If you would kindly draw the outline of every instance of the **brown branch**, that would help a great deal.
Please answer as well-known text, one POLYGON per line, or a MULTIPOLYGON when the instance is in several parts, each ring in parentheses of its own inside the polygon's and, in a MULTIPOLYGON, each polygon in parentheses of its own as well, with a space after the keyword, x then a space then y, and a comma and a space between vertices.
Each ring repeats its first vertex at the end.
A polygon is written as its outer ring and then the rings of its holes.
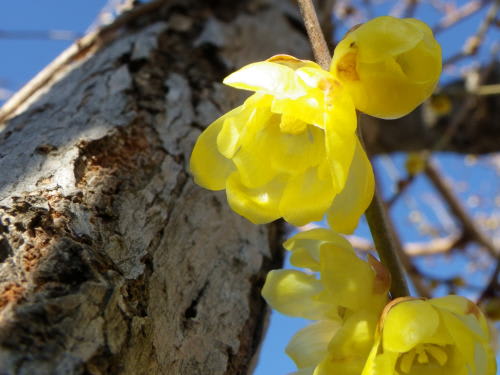
POLYGON ((405 192, 413 182, 414 181, 416 176, 414 175, 408 175, 407 177, 398 181, 397 191, 393 194, 393 196, 386 201, 387 208, 391 208, 394 204, 405 192))
POLYGON ((497 258, 496 266, 494 270, 486 287, 481 294, 477 302, 478 304, 484 301, 489 298, 494 297, 496 297, 500 292, 499 290, 500 288, 499 278, 500 274, 500 257, 498 260, 497 258))
POLYGON ((60 73, 75 62, 79 61, 90 53, 100 48, 104 45, 115 39, 118 35, 117 31, 124 26, 145 15, 157 11, 168 0, 156 0, 151 2, 143 4, 116 18, 114 22, 95 31, 90 33, 77 41, 64 51, 59 56, 7 101, 0 110, 0 124, 4 123, 7 119, 13 116, 29 98, 39 90, 47 85, 60 73))
POLYGON ((322 68, 329 71, 331 60, 331 55, 327 44, 321 29, 317 15, 311 0, 298 0, 299 7, 302 18, 303 18, 307 33, 311 43, 315 59, 322 68))
POLYGON ((429 160, 425 172, 427 176, 444 199, 454 215, 462 224, 465 236, 470 236, 475 241, 486 249, 492 256, 496 257, 499 253, 492 241, 484 234, 467 212, 460 201, 442 177, 439 171, 432 161, 429 160))

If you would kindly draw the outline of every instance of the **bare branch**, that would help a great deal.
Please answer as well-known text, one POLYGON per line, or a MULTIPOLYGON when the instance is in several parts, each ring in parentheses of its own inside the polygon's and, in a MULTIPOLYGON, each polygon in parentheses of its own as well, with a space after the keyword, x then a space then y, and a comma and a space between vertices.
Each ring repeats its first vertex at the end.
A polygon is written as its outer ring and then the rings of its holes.
POLYGON ((492 242, 481 230, 467 212, 460 201, 442 177, 439 171, 432 161, 429 161, 425 171, 426 175, 436 188, 448 205, 450 209, 457 219, 461 222, 466 236, 470 236, 475 241, 486 249, 492 256, 496 257, 499 253, 492 242))
POLYGON ((485 0, 479 1, 470 1, 466 3, 461 7, 454 11, 447 14, 441 19, 437 25, 433 27, 433 33, 437 34, 445 30, 451 26, 473 15, 483 8, 487 4, 492 0, 485 0))
POLYGON ((311 0, 298 0, 300 10, 312 47, 315 59, 323 69, 328 70, 331 62, 331 55, 321 29, 317 15, 311 0))

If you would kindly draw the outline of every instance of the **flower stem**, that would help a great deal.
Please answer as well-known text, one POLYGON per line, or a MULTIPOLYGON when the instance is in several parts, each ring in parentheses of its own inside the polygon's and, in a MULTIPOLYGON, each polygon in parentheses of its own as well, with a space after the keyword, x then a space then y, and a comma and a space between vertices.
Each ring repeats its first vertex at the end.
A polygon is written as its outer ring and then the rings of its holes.
POLYGON ((331 56, 325 39, 319 23, 317 15, 312 0, 298 0, 300 12, 303 19, 306 30, 311 43, 315 59, 323 69, 328 70, 331 62, 331 56))
MULTIPOLYGON (((404 268, 399 257, 392 230, 388 223, 383 202, 376 188, 374 197, 365 214, 368 222, 375 246, 382 262, 390 271, 392 278, 391 294, 393 298, 407 296, 410 294, 404 274, 404 268)), ((321 65, 323 69, 328 70, 331 62, 331 56, 325 39, 320 27, 317 15, 311 0, 298 0, 300 10, 312 47, 316 61, 321 65)), ((359 137, 363 143, 359 126, 359 137)))
POLYGON ((390 271, 392 280, 391 287, 391 294, 392 298, 404 297, 410 295, 404 272, 404 268, 399 256, 397 247, 393 232, 393 228, 389 228, 387 214, 382 199, 377 189, 375 189, 374 197, 365 214, 376 249, 381 261, 390 271))

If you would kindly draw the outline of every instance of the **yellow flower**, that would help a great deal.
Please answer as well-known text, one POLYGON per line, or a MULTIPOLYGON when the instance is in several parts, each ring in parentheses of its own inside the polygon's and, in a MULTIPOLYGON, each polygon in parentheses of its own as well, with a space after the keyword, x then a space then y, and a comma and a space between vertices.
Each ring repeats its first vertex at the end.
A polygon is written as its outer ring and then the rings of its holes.
POLYGON ((380 323, 376 341, 364 368, 362 375, 484 375, 496 375, 496 367, 494 355, 490 346, 488 326, 484 317, 476 305, 463 297, 451 295, 445 297, 427 300, 422 300, 407 298, 396 299, 386 307, 380 323))
POLYGON ((292 252, 290 261, 294 266, 307 268, 320 275, 319 280, 316 275, 295 270, 276 270, 269 273, 261 294, 273 308, 284 314, 319 321, 299 331, 291 340, 286 349, 287 354, 294 360, 301 374, 328 374, 359 375, 373 343, 376 324, 386 302, 390 281, 389 273, 378 261, 370 257, 368 263, 357 257, 350 243, 337 233, 326 229, 316 229, 305 232, 301 232, 285 242, 284 247, 292 252))
POLYGON ((226 190, 228 202, 234 211, 257 224, 266 223, 282 217, 293 225, 301 225, 322 219, 326 211, 331 207, 329 218, 330 224, 339 231, 352 232, 357 224, 358 220, 372 199, 374 186, 371 166, 356 136, 356 113, 350 97, 346 94, 330 72, 324 71, 315 63, 280 54, 262 62, 253 63, 228 76, 223 83, 236 88, 255 91, 241 106, 224 115, 209 126, 200 136, 194 148, 191 158, 191 170, 197 183, 210 190, 226 190), (350 189, 344 189, 347 183, 350 189))
POLYGON ((367 114, 382 118, 398 118, 409 113, 431 95, 438 81, 442 67, 440 46, 434 38, 431 29, 424 23, 413 18, 399 19, 388 16, 382 16, 374 19, 351 30, 337 46, 334 52, 331 70, 334 75, 345 87, 351 96, 357 109, 367 114))

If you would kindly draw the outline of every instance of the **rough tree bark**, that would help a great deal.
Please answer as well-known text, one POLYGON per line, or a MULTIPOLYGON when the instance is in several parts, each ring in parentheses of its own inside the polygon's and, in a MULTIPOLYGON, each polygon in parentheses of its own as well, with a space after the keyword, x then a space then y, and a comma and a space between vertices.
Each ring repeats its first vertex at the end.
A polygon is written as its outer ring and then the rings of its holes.
POLYGON ((242 95, 219 84, 225 75, 243 64, 282 52, 306 57, 310 53, 304 36, 296 30, 297 16, 293 4, 283 1, 161 0, 98 36, 52 74, 10 118, 0 136, 0 374, 137 374, 229 375, 250 373, 262 335, 267 309, 259 294, 266 272, 281 265, 281 223, 256 227, 229 210, 223 193, 212 193, 195 186, 186 167, 194 140, 208 123, 241 100, 242 95))

